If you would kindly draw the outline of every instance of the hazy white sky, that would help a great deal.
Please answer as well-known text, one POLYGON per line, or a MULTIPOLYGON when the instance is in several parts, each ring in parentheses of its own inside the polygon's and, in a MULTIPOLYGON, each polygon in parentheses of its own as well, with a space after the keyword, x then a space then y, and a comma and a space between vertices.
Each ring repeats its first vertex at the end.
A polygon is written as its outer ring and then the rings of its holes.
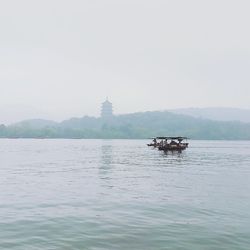
POLYGON ((124 113, 151 110, 161 110, 184 107, 203 107, 216 106, 250 108, 250 34, 249 30, 250 18, 250 1, 235 0, 121 0, 9 0, 0 2, 0 123, 7 123, 28 118, 64 119, 72 116, 99 115, 100 103, 108 96, 113 103, 116 113, 124 113))

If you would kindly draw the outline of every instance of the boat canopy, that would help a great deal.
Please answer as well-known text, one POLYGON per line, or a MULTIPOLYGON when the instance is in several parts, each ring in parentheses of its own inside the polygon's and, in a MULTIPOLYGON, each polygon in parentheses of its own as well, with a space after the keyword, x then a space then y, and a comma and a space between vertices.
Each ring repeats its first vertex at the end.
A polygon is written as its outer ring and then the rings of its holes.
POLYGON ((165 140, 163 139, 172 140, 184 140, 189 138, 185 137, 156 137, 156 139, 165 140))

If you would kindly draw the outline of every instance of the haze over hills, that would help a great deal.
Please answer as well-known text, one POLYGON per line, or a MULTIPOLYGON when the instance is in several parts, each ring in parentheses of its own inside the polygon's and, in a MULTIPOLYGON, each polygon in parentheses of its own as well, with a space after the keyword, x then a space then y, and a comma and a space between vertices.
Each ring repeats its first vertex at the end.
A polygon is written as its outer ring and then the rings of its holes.
POLYGON ((209 107, 211 108, 188 108, 178 109, 168 110, 171 112, 178 114, 182 114, 192 116, 198 118, 208 119, 220 121, 238 121, 250 123, 250 111, 249 109, 231 108, 213 107, 209 107))
POLYGON ((170 135, 173 136, 187 136, 193 139, 214 139, 237 140, 250 140, 250 124, 237 121, 215 121, 207 119, 194 117, 181 114, 177 114, 166 111, 162 112, 157 111, 153 112, 144 112, 113 116, 108 119, 98 118, 85 116, 81 118, 73 118, 60 122, 56 122, 40 119, 24 121, 10 126, 6 126, 2 125, 0 128, 0 137, 5 138, 146 138, 156 136, 170 135))
POLYGON ((51 127, 56 126, 59 124, 56 122, 51 120, 43 119, 28 119, 30 120, 25 120, 17 123, 11 124, 10 127, 24 127, 34 129, 41 129, 47 127, 51 127))
MULTIPOLYGON (((170 112, 176 114, 194 117, 197 118, 218 121, 237 121, 241 122, 250 123, 250 110, 248 109, 233 108, 215 107, 209 107, 207 108, 189 108, 173 109, 165 111, 170 112)), ((44 119, 29 119, 19 122, 11 124, 10 126, 25 127, 33 128, 34 129, 38 129, 46 127, 60 126, 64 126, 83 118, 71 118, 61 122, 57 122, 52 120, 44 119)), ((95 117, 85 116, 85 124, 82 123, 80 128, 85 128, 88 124, 87 120, 92 121, 98 119, 95 117)), ((118 116, 124 116, 123 114, 118 116)), ((154 111, 157 112, 159 111, 154 111)), ((146 113, 148 112, 143 112, 146 113)))

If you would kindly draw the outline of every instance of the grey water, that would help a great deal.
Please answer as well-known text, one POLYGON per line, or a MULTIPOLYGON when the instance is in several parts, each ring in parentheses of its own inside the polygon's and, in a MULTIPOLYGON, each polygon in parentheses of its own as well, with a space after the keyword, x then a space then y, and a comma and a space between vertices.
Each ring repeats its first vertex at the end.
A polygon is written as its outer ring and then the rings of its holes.
POLYGON ((210 249, 250 249, 250 142, 236 141, 190 141, 190 147, 182 153, 166 153, 147 147, 144 140, 16 140, 0 139, 0 249, 16 250, 55 249, 99 249, 179 249, 205 250, 210 249))

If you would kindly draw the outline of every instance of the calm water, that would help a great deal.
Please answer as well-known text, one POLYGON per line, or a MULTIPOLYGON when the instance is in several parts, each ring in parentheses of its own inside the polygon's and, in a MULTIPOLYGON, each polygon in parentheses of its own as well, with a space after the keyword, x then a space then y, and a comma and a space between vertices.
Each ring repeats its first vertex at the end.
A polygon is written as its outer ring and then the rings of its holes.
POLYGON ((205 250, 218 249, 250 249, 250 142, 192 141, 189 149, 181 154, 167 154, 145 147, 147 141, 139 140, 5 140, 0 140, 0 249, 30 250, 41 249, 82 249, 136 249, 179 249, 205 250))

